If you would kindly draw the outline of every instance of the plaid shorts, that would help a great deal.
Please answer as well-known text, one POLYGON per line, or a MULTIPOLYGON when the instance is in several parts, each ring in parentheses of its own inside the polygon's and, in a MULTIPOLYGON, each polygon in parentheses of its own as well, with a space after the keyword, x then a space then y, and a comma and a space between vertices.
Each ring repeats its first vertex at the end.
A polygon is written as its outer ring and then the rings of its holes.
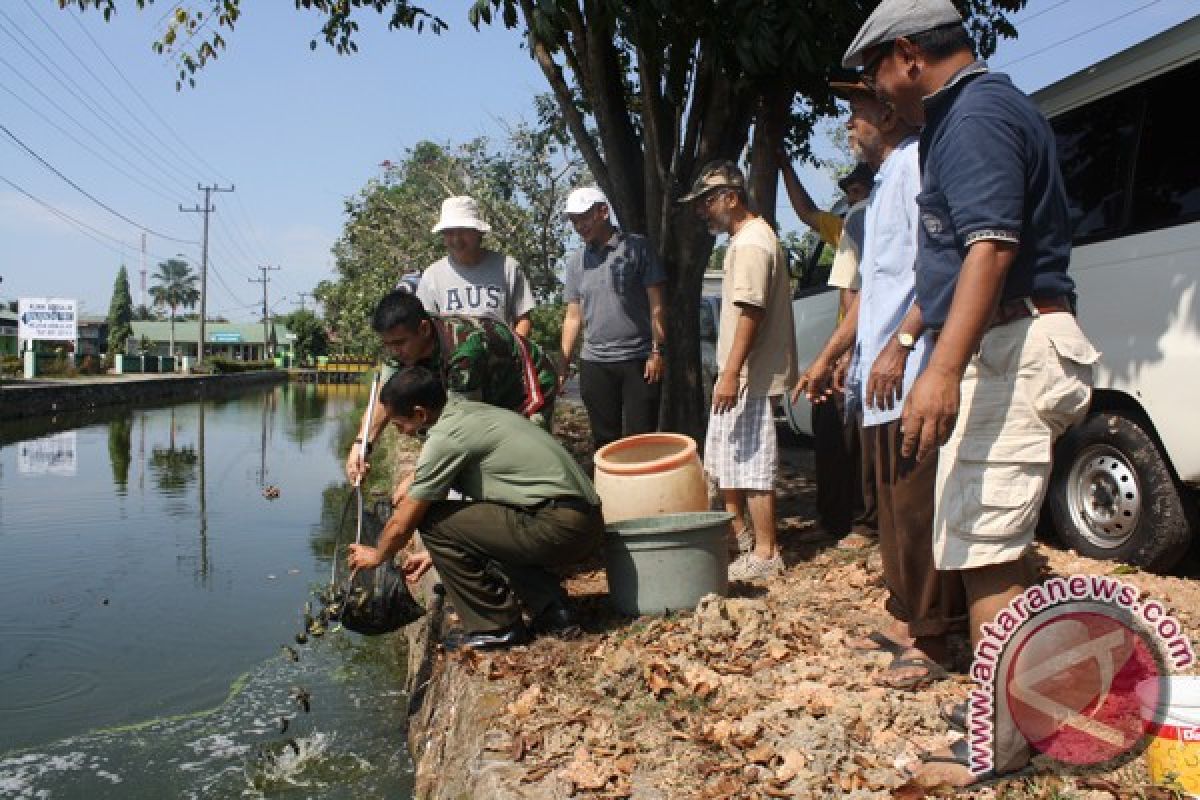
POLYGON ((706 439, 704 469, 717 483, 719 489, 743 489, 761 491, 773 491, 778 459, 778 451, 771 398, 763 396, 752 397, 742 394, 735 408, 722 414, 710 414, 706 439))

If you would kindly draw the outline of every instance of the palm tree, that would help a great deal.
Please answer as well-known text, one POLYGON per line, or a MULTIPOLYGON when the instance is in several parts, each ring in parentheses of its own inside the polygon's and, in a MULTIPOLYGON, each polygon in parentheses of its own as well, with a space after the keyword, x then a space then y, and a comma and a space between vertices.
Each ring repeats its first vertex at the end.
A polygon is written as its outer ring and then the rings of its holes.
POLYGON ((186 261, 172 258, 158 264, 157 270, 152 277, 155 283, 149 289, 153 304, 157 306, 165 306, 169 308, 171 325, 169 355, 174 356, 175 351, 174 327, 177 307, 194 308, 199 300, 200 293, 195 285, 199 276, 192 272, 186 261))

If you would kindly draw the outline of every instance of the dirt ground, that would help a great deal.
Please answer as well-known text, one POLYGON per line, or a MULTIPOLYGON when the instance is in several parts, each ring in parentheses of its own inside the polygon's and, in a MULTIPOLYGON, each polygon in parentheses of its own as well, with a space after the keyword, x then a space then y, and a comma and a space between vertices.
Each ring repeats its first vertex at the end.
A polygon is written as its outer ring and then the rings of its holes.
MULTIPOLYGON (((499 654, 454 653, 446 656, 499 691, 507 704, 487 733, 488 757, 518 774, 523 796, 551 797, 707 798, 953 796, 946 787, 916 787, 905 774, 923 752, 944 746, 957 737, 938 716, 941 705, 966 698, 971 680, 960 673, 916 693, 885 688, 876 682, 890 656, 851 650, 846 641, 887 625, 878 548, 872 540, 857 535, 838 541, 814 533, 812 451, 792 440, 782 450, 778 491, 781 541, 788 569, 781 578, 754 584, 734 583, 729 598, 707 597, 693 613, 631 619, 609 610, 603 569, 595 564, 566 582, 584 623, 585 635, 571 642, 548 638, 499 654)), ((1124 798, 1173 796, 1151 786, 1140 758, 1106 774, 1069 774, 1037 758, 1032 774, 961 795, 984 798, 1124 798)), ((1167 605, 1188 632, 1200 630, 1200 587, 1189 578, 1146 575, 1042 544, 1036 550, 1043 575, 1114 574, 1167 605)), ((582 461, 590 455, 582 413, 562 409, 557 434, 582 461)))

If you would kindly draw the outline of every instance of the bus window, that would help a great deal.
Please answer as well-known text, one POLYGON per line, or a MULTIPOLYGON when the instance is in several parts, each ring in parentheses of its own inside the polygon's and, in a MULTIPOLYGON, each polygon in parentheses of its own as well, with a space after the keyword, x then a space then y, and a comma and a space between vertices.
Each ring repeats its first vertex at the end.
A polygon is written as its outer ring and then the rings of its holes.
POLYGON ((1075 243, 1098 240, 1119 234, 1125 225, 1126 191, 1129 183, 1141 104, 1140 90, 1134 89, 1116 94, 1067 113, 1053 120, 1058 155, 1067 194, 1071 203, 1070 211, 1075 243))
POLYGON ((1187 222, 1200 217, 1200 164, 1195 155, 1195 127, 1185 122, 1186 110, 1200 77, 1200 61, 1186 67, 1155 79, 1149 83, 1147 109, 1143 128, 1133 192, 1132 225, 1135 230, 1144 231, 1187 222))

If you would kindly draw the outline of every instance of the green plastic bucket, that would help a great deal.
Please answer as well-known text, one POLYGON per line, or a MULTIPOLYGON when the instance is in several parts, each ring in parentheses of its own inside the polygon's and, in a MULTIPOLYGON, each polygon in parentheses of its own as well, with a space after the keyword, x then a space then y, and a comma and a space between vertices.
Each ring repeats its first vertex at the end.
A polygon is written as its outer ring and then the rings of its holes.
POLYGON ((623 520, 606 526, 605 555, 610 601, 619 612, 633 615, 665 613, 669 611, 693 609, 705 594, 726 595, 728 586, 728 554, 727 535, 733 515, 727 512, 686 512, 623 520))

